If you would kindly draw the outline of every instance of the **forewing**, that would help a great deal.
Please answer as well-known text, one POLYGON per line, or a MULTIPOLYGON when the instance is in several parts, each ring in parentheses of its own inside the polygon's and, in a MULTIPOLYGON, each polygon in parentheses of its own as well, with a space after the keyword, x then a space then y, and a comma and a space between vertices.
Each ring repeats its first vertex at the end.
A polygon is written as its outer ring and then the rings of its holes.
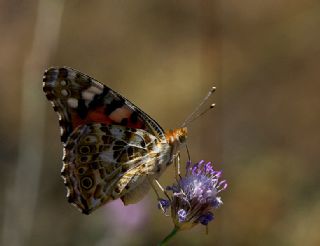
POLYGON ((146 159, 150 159, 150 148, 158 143, 158 139, 144 130, 115 125, 108 125, 96 123, 78 126, 69 137, 64 148, 64 155, 63 159, 64 165, 62 171, 62 176, 68 191, 68 201, 76 205, 83 213, 87 214, 109 201, 116 199, 122 196, 132 189, 127 185, 143 166, 146 159), (135 175, 127 175, 131 173, 135 175))
POLYGON ((59 114, 59 122, 61 129, 61 139, 64 144, 74 129, 81 125, 92 123, 102 123, 106 125, 111 125, 115 124, 125 126, 129 128, 142 129, 146 131, 160 139, 165 139, 164 132, 157 122, 128 100, 116 92, 92 78, 80 72, 68 67, 62 67, 60 68, 50 68, 44 73, 43 82, 43 88, 48 100, 52 103, 54 110, 59 114))

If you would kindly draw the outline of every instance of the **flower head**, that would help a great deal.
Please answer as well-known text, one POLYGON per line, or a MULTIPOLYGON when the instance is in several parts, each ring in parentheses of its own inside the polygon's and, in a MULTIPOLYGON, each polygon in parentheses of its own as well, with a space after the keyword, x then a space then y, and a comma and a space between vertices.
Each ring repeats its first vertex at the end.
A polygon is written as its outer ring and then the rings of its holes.
MULTIPOLYGON (((181 230, 191 228, 198 224, 208 225, 208 223, 214 219, 212 210, 222 206, 222 201, 218 194, 227 187, 227 182, 224 180, 220 181, 220 179, 222 172, 213 170, 211 162, 206 163, 203 160, 192 165, 190 162, 187 162, 186 171, 186 175, 178 180, 177 184, 167 187, 167 191, 171 193, 170 201, 166 205, 170 204, 171 208, 171 216, 175 225, 175 227, 181 230)), ((165 204, 162 198, 161 200, 161 204, 165 204)))

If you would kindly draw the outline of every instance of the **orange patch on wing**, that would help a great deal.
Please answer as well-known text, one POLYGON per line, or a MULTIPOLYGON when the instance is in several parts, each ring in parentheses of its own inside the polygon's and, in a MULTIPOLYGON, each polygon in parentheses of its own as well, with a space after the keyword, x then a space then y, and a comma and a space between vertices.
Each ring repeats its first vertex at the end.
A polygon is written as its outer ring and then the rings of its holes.
POLYGON ((107 116, 105 115, 105 111, 103 106, 101 106, 92 111, 88 111, 88 113, 85 119, 81 119, 77 113, 76 112, 72 112, 72 125, 74 130, 77 126, 86 124, 91 123, 103 123, 107 125, 113 124, 115 122, 107 116))
POLYGON ((132 108, 131 110, 128 106, 124 106, 119 108, 118 108, 113 111, 110 115, 110 118, 116 122, 121 122, 121 120, 125 118, 129 118, 130 117, 132 113, 132 108))
POLYGON ((96 108, 93 110, 89 110, 87 115, 85 119, 81 119, 79 116, 76 112, 72 112, 71 116, 73 129, 74 129, 80 125, 82 125, 90 123, 102 123, 108 125, 120 123, 122 119, 127 118, 128 120, 126 126, 130 128, 143 129, 145 129, 145 124, 141 118, 138 118, 137 122, 133 123, 131 122, 130 117, 132 113, 132 111, 129 107, 125 108, 124 107, 116 109, 110 116, 106 116, 105 113, 105 106, 101 106, 101 107, 96 108))

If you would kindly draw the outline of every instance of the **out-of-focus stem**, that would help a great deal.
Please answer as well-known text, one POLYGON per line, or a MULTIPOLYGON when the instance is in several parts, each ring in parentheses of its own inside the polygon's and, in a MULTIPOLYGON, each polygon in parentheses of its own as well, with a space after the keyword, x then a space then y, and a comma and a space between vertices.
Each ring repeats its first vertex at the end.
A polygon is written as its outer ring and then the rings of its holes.
POLYGON ((165 237, 159 244, 159 246, 163 246, 166 245, 169 240, 176 235, 176 234, 179 230, 179 228, 175 227, 174 227, 170 234, 165 237))

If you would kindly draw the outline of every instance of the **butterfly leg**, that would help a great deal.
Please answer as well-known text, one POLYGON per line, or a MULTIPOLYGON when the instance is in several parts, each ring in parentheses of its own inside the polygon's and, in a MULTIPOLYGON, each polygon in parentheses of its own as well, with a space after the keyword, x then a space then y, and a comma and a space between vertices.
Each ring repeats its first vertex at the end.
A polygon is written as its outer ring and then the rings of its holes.
POLYGON ((153 179, 152 181, 148 175, 147 178, 150 185, 154 191, 156 195, 158 200, 160 199, 160 196, 158 192, 153 183, 153 179))
POLYGON ((188 158, 188 161, 191 162, 191 159, 189 150, 187 144, 184 146, 186 146, 186 150, 188 158))
POLYGON ((165 195, 170 202, 171 202, 171 198, 170 197, 166 191, 161 185, 157 179, 153 179, 155 180, 155 182, 159 188, 165 195))
MULTIPOLYGON (((165 215, 167 215, 167 211, 166 209, 168 208, 164 207, 164 206, 161 201, 165 200, 161 198, 156 188, 153 183, 153 180, 150 179, 150 177, 147 177, 148 180, 157 197, 159 206, 165 215)), ((157 179, 154 179, 156 183, 162 192, 165 194, 171 204, 171 200, 164 188, 163 188, 157 179)))
POLYGON ((175 177, 177 182, 181 179, 180 164, 180 152, 174 159, 175 173, 175 177))

